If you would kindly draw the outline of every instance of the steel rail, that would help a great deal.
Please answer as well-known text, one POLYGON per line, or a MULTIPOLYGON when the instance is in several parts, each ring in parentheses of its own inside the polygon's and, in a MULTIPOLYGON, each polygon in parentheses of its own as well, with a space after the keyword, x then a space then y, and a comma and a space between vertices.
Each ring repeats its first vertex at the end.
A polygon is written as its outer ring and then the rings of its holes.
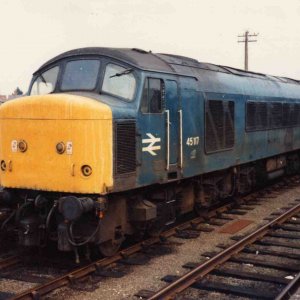
POLYGON ((15 265, 21 261, 20 258, 21 257, 16 256, 13 256, 3 259, 0 260, 0 270, 2 270, 14 265, 15 265))
POLYGON ((261 238, 276 224, 282 224, 282 223, 296 214, 300 211, 300 204, 298 204, 287 211, 272 221, 263 226, 226 249, 221 252, 207 261, 201 264, 197 267, 184 275, 170 284, 160 290, 153 295, 148 298, 150 300, 174 299, 176 295, 177 295, 185 290, 216 268, 216 267, 230 259, 234 254, 236 254, 242 250, 248 245, 261 238))
POLYGON ((285 300, 290 299, 291 295, 296 292, 296 289, 299 288, 300 278, 300 273, 298 273, 298 274, 283 290, 275 299, 276 300, 285 300))
MULTIPOLYGON (((82 267, 62 276, 49 281, 45 283, 27 290, 16 295, 11 298, 12 300, 23 299, 37 299, 42 296, 54 290, 67 285, 92 273, 96 272, 98 269, 106 267, 123 259, 131 255, 139 252, 148 247, 158 243, 176 234, 179 230, 192 229, 196 226, 206 221, 207 218, 211 218, 215 216, 219 213, 225 212, 237 204, 232 202, 224 205, 213 210, 208 212, 204 217, 198 217, 192 220, 186 222, 168 230, 160 234, 160 236, 151 238, 145 241, 136 244, 128 248, 121 251, 114 256, 101 259, 97 261, 91 263, 86 266, 82 267)), ((246 196, 242 199, 247 199, 248 196, 246 196)), ((250 194, 248 199, 251 199, 250 194)))

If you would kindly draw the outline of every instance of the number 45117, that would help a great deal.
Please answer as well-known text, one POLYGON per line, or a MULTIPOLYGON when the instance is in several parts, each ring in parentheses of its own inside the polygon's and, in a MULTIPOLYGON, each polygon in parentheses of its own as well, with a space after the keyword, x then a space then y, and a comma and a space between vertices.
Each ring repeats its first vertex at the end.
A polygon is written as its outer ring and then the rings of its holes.
POLYGON ((186 145, 190 146, 194 146, 199 145, 199 142, 200 140, 198 136, 194 137, 191 137, 187 138, 186 145))

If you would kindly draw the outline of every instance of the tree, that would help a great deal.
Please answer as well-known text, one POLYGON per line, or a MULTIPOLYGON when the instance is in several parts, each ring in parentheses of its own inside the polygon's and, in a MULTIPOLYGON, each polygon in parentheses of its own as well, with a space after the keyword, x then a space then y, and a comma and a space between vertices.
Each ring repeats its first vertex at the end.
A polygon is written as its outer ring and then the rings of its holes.
POLYGON ((22 95, 23 95, 23 91, 18 87, 14 90, 13 95, 17 96, 22 95))

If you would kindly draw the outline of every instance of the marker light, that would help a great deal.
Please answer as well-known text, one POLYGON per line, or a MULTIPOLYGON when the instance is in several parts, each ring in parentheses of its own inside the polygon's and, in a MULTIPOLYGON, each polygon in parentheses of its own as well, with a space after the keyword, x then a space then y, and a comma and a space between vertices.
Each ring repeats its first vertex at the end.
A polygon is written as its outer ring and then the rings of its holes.
POLYGON ((26 152, 28 147, 26 142, 23 140, 22 140, 18 142, 18 147, 19 151, 23 153, 26 152))
POLYGON ((66 148, 64 143, 62 142, 58 143, 56 146, 56 150, 58 154, 63 154, 65 152, 66 148))
POLYGON ((1 168, 2 171, 6 171, 6 166, 7 168, 6 163, 3 159, 0 164, 1 168))
POLYGON ((82 174, 87 177, 91 175, 92 173, 92 169, 89 165, 85 165, 81 167, 82 174))

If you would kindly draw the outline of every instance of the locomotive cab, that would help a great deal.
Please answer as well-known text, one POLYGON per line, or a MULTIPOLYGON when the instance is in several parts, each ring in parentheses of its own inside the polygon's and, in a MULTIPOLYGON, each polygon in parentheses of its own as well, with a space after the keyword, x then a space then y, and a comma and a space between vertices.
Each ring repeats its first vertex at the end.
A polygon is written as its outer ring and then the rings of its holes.
MULTIPOLYGON (((1 158, 4 169, 1 174, 1 181, 6 188, 25 188, 35 190, 71 193, 106 194, 113 184, 112 129, 113 116, 110 105, 90 96, 99 88, 97 83, 100 79, 100 60, 92 59, 80 59, 60 63, 36 74, 31 85, 29 96, 8 103, 1 108, 0 115, 4 141, 1 145, 1 158)), ((102 89, 106 93, 117 93, 122 96, 132 100, 135 90, 135 80, 133 75, 124 68, 108 62, 103 78, 102 89), (131 86, 125 85, 127 89, 123 87, 124 78, 119 74, 124 74, 125 78, 129 78, 131 86), (115 78, 122 78, 122 83, 115 78)))
MULTIPOLYGON (((108 216, 112 213, 108 212, 103 220, 103 215, 107 201, 106 195, 112 191, 114 183, 113 174, 114 170, 113 163, 113 119, 112 106, 118 106, 118 102, 133 106, 137 87, 137 81, 134 69, 106 58, 92 56, 88 57, 81 56, 74 58, 59 59, 44 66, 35 73, 27 96, 7 103, 1 107, 0 116, 1 122, 0 126, 1 136, 0 151, 1 169, 0 180, 5 190, 3 199, 16 209, 19 243, 25 246, 39 246, 43 244, 46 232, 41 233, 40 227, 47 227, 46 231, 54 226, 55 233, 50 235, 58 242, 59 250, 70 250, 77 246, 70 235, 75 234, 90 237, 85 241, 101 244, 113 238, 117 246, 112 246, 113 249, 118 247, 124 237, 125 227, 123 200, 118 200, 115 208, 113 202, 109 208, 115 212, 121 210, 120 217, 108 216), (103 226, 100 231, 96 223, 102 219, 103 226), (57 213, 59 221, 55 225, 55 215, 57 213), (89 234, 90 229, 95 229, 94 234, 89 234)), ((111 247, 104 244, 102 253, 109 256, 111 247)))

